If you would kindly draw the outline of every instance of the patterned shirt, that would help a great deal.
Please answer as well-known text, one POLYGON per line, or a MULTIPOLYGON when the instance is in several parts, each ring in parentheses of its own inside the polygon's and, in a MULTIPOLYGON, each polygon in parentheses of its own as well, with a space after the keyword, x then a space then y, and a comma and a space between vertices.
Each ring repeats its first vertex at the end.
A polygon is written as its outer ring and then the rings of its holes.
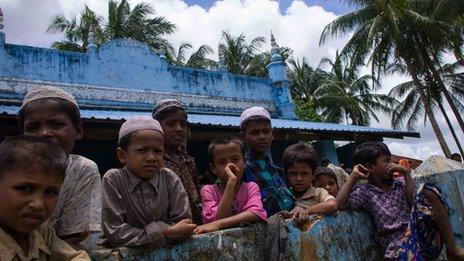
POLYGON ((351 209, 364 209, 373 217, 381 245, 386 249, 385 258, 393 258, 400 245, 403 234, 408 224, 411 211, 411 206, 407 200, 406 185, 404 177, 394 180, 390 189, 385 192, 376 186, 370 183, 365 183, 355 186, 352 191, 348 200, 351 209))
POLYGON ((253 158, 251 154, 248 151, 245 156, 246 162, 246 166, 244 176, 244 182, 255 182, 259 186, 262 202, 268 216, 269 217, 280 211, 288 211, 292 209, 294 205, 294 197, 288 188, 282 175, 282 170, 273 164, 267 156, 266 156, 264 168, 259 165, 259 160, 253 158), (272 181, 266 180, 261 174, 266 171, 269 172, 272 177, 272 181))
POLYGON ((0 260, 14 261, 27 260, 41 261, 52 260, 80 260, 84 261, 91 260, 85 251, 82 250, 78 251, 74 250, 69 244, 57 237, 53 229, 47 225, 49 223, 44 223, 39 227, 28 235, 29 250, 26 255, 14 238, 0 228, 0 260))
POLYGON ((328 193, 325 189, 321 188, 317 188, 311 185, 309 189, 301 196, 302 197, 296 198, 296 205, 302 207, 306 209, 317 204, 324 202, 330 199, 336 199, 328 193))
MULTIPOLYGON (((68 159, 68 164, 63 183, 61 187, 57 205, 49 220, 50 225, 55 229, 56 233, 59 237, 82 233, 93 232, 97 232, 101 231, 100 225, 101 221, 101 179, 97 165, 93 161, 81 156, 71 154, 68 159)), ((77 247, 89 250, 88 242, 85 240, 77 247)))
POLYGON ((126 168, 121 169, 111 169, 103 176, 103 192, 102 227, 106 243, 112 246, 145 246, 157 248, 166 247, 166 241, 163 231, 170 227, 174 223, 186 218, 191 218, 191 214, 186 193, 180 180, 175 173, 166 168, 161 168, 158 173, 148 180, 144 180, 133 174, 126 168))
POLYGON ((201 206, 200 187, 198 178, 198 174, 195 163, 194 158, 190 156, 183 151, 178 151, 178 158, 174 158, 165 153, 164 158, 164 163, 165 167, 170 169, 179 177, 187 193, 190 207, 192 214, 193 221, 197 224, 201 224, 201 206))

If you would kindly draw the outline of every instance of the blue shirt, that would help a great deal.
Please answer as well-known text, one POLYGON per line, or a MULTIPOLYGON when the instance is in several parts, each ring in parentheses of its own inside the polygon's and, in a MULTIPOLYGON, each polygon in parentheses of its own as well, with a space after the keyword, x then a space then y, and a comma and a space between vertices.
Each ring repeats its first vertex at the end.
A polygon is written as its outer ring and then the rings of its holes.
POLYGON ((244 182, 253 182, 257 183, 260 189, 261 199, 262 199, 264 208, 269 216, 281 211, 289 211, 293 208, 295 200, 284 179, 282 173, 282 169, 274 165, 266 155, 265 160, 258 160, 253 158, 251 154, 248 151, 245 156, 246 162, 246 166, 244 176, 244 182))

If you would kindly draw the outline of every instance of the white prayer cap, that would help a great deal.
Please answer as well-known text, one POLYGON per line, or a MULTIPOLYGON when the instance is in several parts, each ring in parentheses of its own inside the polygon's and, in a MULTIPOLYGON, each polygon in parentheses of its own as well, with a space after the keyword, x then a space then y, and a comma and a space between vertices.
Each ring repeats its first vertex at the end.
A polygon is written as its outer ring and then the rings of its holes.
POLYGON ((254 119, 266 119, 270 121, 271 119, 271 117, 269 113, 264 107, 260 106, 253 106, 243 111, 240 117, 240 126, 242 127, 245 122, 253 118, 254 119))
POLYGON ((37 88, 36 88, 29 91, 25 96, 22 103, 21 108, 22 110, 28 103, 41 99, 55 98, 65 100, 73 104, 79 109, 76 99, 70 94, 62 89, 56 87, 48 86, 42 86, 37 88))
POLYGON ((159 115, 159 114, 167 110, 170 110, 174 108, 177 108, 182 110, 185 111, 185 110, 180 102, 181 101, 179 101, 175 99, 164 99, 157 102, 153 110, 152 115, 155 120, 159 115))
POLYGON ((159 132, 163 134, 162 128, 159 122, 156 120, 148 116, 133 116, 123 123, 120 129, 119 134, 118 142, 120 142, 123 137, 133 132, 140 130, 154 130, 159 132))

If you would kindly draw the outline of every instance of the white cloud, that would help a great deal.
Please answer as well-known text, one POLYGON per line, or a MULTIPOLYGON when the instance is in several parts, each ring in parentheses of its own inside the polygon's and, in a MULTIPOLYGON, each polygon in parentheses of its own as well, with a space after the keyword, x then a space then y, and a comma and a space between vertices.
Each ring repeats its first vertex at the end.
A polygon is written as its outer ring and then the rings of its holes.
MULTIPOLYGON (((266 0, 224 0, 215 2, 211 8, 206 10, 197 5, 189 6, 181 0, 144 0, 152 4, 157 14, 163 16, 177 25, 177 30, 175 34, 168 36, 168 40, 176 47, 185 42, 191 42, 195 48, 206 43, 216 50, 222 31, 227 30, 234 35, 244 33, 248 40, 258 36, 263 36, 268 39, 272 29, 278 44, 293 48, 295 58, 306 57, 313 66, 317 66, 322 57, 333 57, 337 49, 341 49, 349 36, 330 40, 323 46, 319 48, 319 37, 324 27, 337 16, 318 6, 308 6, 302 1, 294 1, 283 14, 279 10, 278 1, 266 0)), ((98 13, 107 18, 107 0, 77 0, 73 1, 61 0, 2 0, 2 7, 4 11, 6 41, 10 43, 48 47, 55 41, 59 40, 63 36, 44 33, 52 16, 58 13, 63 13, 68 17, 79 14, 85 4, 98 13)), ((413 157, 424 158, 433 154, 442 154, 429 123, 426 127, 418 126, 422 139, 386 140, 394 153, 402 154, 413 157)), ((390 76, 382 78, 382 93, 388 92, 390 88, 408 78, 400 76, 390 76)), ((372 123, 376 127, 390 128, 390 120, 388 116, 379 114, 380 123, 372 123)), ((457 151, 441 116, 438 116, 447 140, 453 151, 457 151)), ((132 6, 141 1, 137 0, 129 0, 132 6)), ((270 49, 269 41, 262 49, 270 49)), ((462 132, 457 130, 461 140, 463 140, 462 132)))

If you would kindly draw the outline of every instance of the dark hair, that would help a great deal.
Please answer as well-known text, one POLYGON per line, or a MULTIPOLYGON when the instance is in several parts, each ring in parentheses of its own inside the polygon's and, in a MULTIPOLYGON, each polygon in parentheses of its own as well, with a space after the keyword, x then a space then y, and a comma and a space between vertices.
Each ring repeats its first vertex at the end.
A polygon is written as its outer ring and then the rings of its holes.
POLYGON ((251 122, 257 122, 255 123, 262 122, 263 122, 271 124, 271 121, 269 119, 258 116, 252 116, 242 123, 240 126, 241 131, 245 133, 248 126, 251 122))
POLYGON ((337 189, 338 187, 338 182, 337 177, 335 173, 332 169, 325 167, 318 167, 315 172, 314 180, 315 180, 320 176, 324 176, 324 175, 329 177, 335 180, 336 185, 337 183, 337 189))
POLYGON ((127 151, 128 146, 130 145, 131 137, 132 137, 132 133, 133 132, 129 133, 124 136, 120 139, 118 143, 118 147, 120 147, 125 151, 127 151))
POLYGON ((377 158, 378 158, 383 155, 386 156, 391 156, 391 153, 386 144, 385 144, 381 142, 377 142, 373 141, 375 142, 366 142, 361 144, 355 149, 354 154, 354 164, 360 164, 365 165, 369 163, 370 164, 376 164, 377 158))
POLYGON ((323 158, 321 161, 321 165, 324 167, 326 167, 331 163, 330 159, 326 158, 323 158))
POLYGON ((45 99, 41 99, 33 101, 32 102, 25 105, 18 113, 18 124, 21 131, 22 133, 24 130, 24 122, 28 109, 29 105, 35 103, 40 102, 44 102, 48 100, 56 101, 58 106, 58 111, 61 113, 65 113, 70 119, 74 127, 74 128, 78 128, 81 123, 81 119, 80 112, 78 107, 72 103, 66 100, 58 98, 47 98, 45 99))
POLYGON ((180 111, 184 113, 185 113, 187 119, 187 113, 184 109, 177 107, 170 107, 165 109, 160 112, 154 117, 153 118, 160 122, 164 120, 170 113, 174 113, 175 112, 180 111))
POLYGON ((16 136, 7 138, 2 142, 0 144, 0 179, 2 179, 5 172, 21 169, 26 169, 30 167, 35 163, 41 164, 41 167, 48 172, 58 173, 64 178, 67 166, 67 158, 65 152, 58 146, 48 139, 34 136, 16 136))
POLYGON ((222 137, 214 139, 209 145, 208 148, 208 153, 210 160, 210 162, 213 162, 214 158, 214 150, 216 146, 221 145, 226 145, 230 143, 234 143, 238 145, 243 156, 244 152, 244 147, 243 143, 239 138, 232 136, 225 136, 227 137, 222 137))
POLYGON ((451 158, 456 157, 462 158, 460 157, 462 156, 458 153, 455 153, 451 154, 450 158, 451 156, 451 158))
POLYGON ((317 155, 315 150, 312 145, 303 142, 299 142, 290 146, 286 148, 283 154, 282 163, 283 161, 284 172, 287 173, 289 167, 296 162, 301 163, 309 164, 313 172, 314 172, 317 166, 317 155))

